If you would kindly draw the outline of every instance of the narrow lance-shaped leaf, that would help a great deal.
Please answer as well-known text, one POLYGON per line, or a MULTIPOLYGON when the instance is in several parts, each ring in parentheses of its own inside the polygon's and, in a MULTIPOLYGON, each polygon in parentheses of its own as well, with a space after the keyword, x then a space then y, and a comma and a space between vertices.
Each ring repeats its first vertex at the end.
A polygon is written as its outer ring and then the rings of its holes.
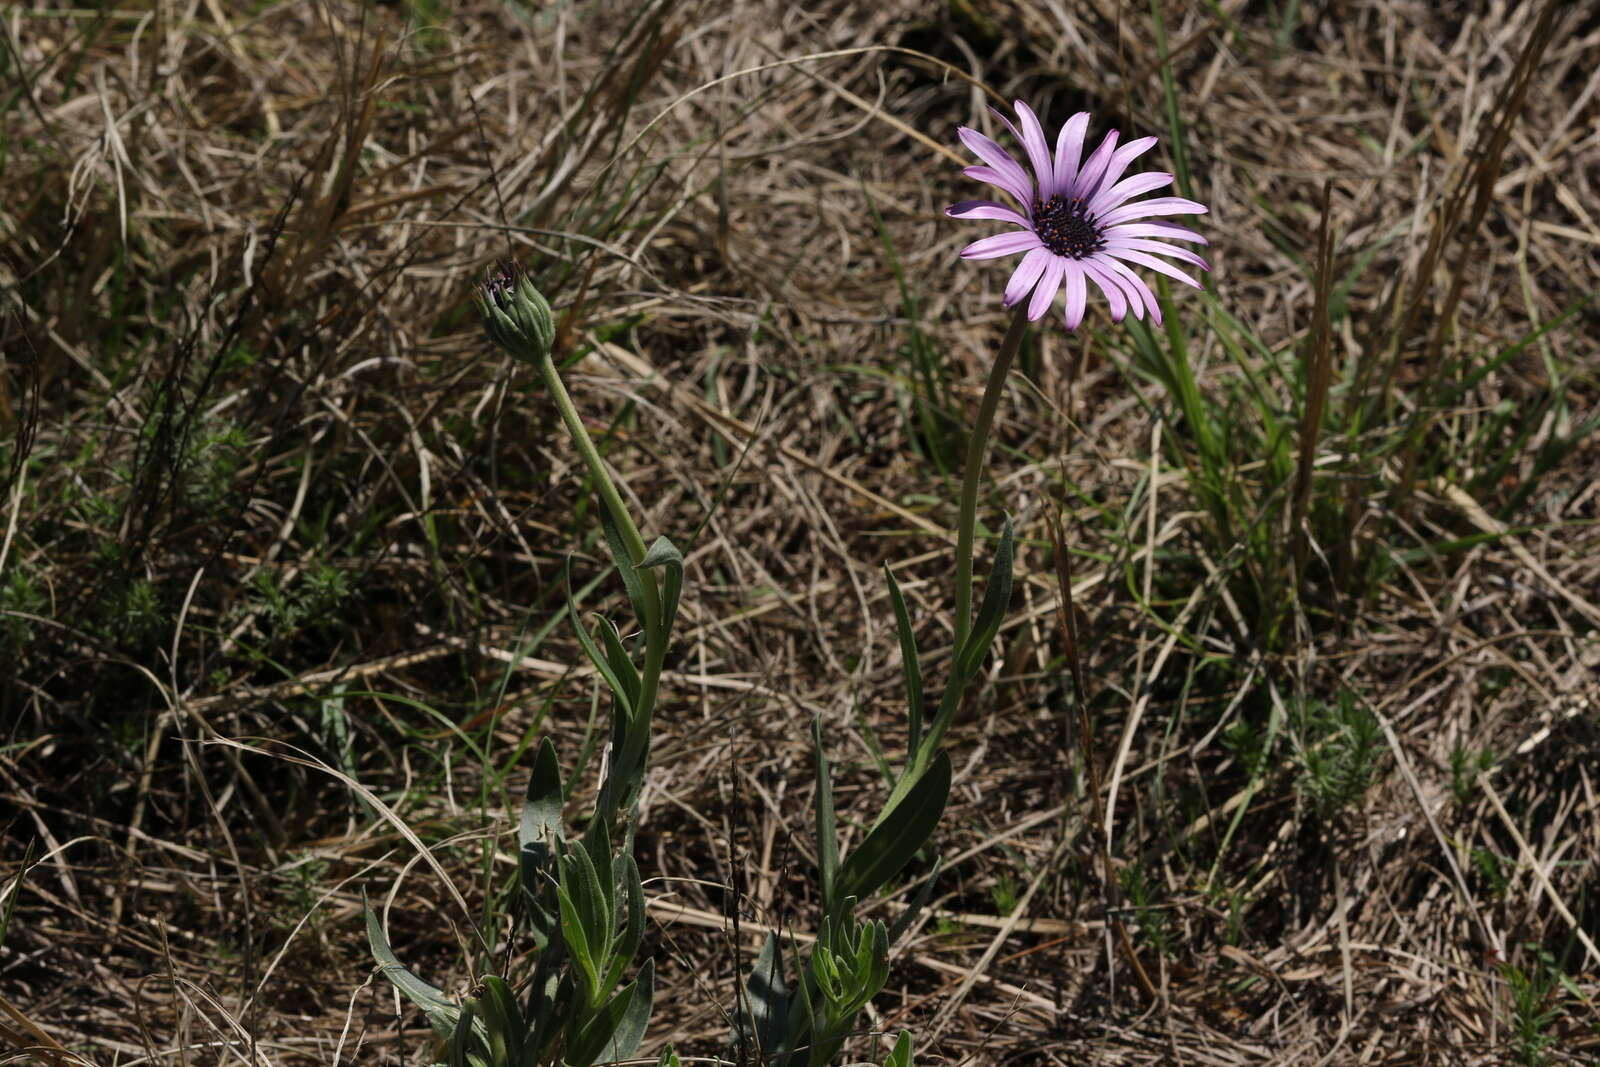
POLYGON ((611 751, 611 760, 603 787, 599 811, 608 818, 613 817, 619 812, 631 808, 642 789, 645 769, 648 762, 651 741, 649 723, 644 720, 633 724, 619 742, 614 742, 611 751))
POLYGON ((563 944, 556 942, 560 951, 541 953, 528 988, 527 1003, 527 1017, 529 1028, 524 1045, 523 1067, 542 1067, 544 1050, 559 1036, 565 1016, 570 1007, 575 986, 572 978, 561 973, 568 957, 563 944))
POLYGON ((0 916, 0 948, 3 946, 24 881, 34 865, 34 856, 36 849, 36 840, 30 838, 25 850, 3 912, 0 916))
POLYGON ((923 685, 918 651, 903 595, 891 569, 886 563, 884 568, 896 621, 901 649, 909 718, 909 731, 908 750, 914 753, 920 744, 923 722, 923 685))
POLYGON ((596 818, 582 840, 582 846, 586 850, 601 892, 598 907, 602 907, 608 916, 614 915, 615 898, 614 885, 609 879, 600 879, 600 872, 611 872, 613 860, 613 850, 609 824, 596 818))
POLYGON ((826 1024, 821 1005, 817 1003, 813 984, 804 974, 798 978, 795 995, 791 998, 789 1012, 785 1030, 785 1044, 788 1049, 793 1049, 802 1062, 810 1062, 811 1057, 800 1051, 809 1043, 816 1052, 816 1044, 825 1036, 823 1032, 826 1024))
POLYGON ((947 753, 940 751, 933 759, 931 766, 916 782, 902 800, 880 818, 879 822, 842 863, 837 891, 839 897, 856 896, 864 899, 894 877, 931 836, 941 817, 948 798, 952 776, 951 764, 947 753))
POLYGON ((624 1061, 633 1056, 639 1047, 653 1011, 653 960, 646 959, 633 986, 633 995, 628 1001, 611 1037, 601 1051, 600 1062, 609 1063, 624 1061))
POLYGON ((401 964, 393 952, 375 912, 363 894, 363 905, 370 946, 374 958, 387 979, 409 1000, 423 1010, 430 1023, 441 1036, 448 1037, 455 1031, 460 1010, 443 996, 443 990, 422 979, 401 964))
POLYGON ((608 894, 602 886, 589 852, 584 848, 575 848, 563 859, 561 884, 558 889, 563 935, 583 982, 585 999, 590 1006, 597 1006, 604 995, 602 973, 608 959, 613 931, 613 913, 608 894))
POLYGON ((682 554, 668 538, 660 536, 652 545, 639 565, 641 569, 652 567, 664 567, 665 576, 662 600, 661 627, 663 635, 669 634, 675 622, 682 588, 684 571, 682 554))
POLYGON ((836 899, 839 863, 836 816, 831 788, 831 778, 821 736, 821 717, 815 716, 812 725, 816 771, 815 814, 819 876, 825 915, 832 915, 836 899))
POLYGON ((549 737, 544 737, 538 749, 522 806, 519 827, 519 873, 529 928, 537 948, 543 954, 557 938, 559 923, 559 909, 553 892, 552 859, 562 846, 563 783, 555 746, 549 737))
POLYGON ((641 682, 639 674, 614 624, 602 615, 598 621, 605 652, 613 673, 626 689, 628 708, 638 708, 641 694, 641 682))
MULTIPOLYGON (((845 919, 836 921, 829 917, 824 917, 821 923, 818 939, 813 946, 809 971, 817 992, 825 1003, 838 1002, 842 992, 840 969, 836 954, 835 938, 842 935, 845 919)), ((855 900, 852 896, 844 910, 853 910, 855 900)))
POLYGON ((889 1056, 885 1059, 883 1067, 912 1067, 912 1040, 910 1032, 902 1029, 889 1056))
POLYGON ((601 652, 584 626, 570 591, 570 563, 569 559, 567 580, 569 610, 580 645, 596 670, 603 678, 618 704, 625 720, 632 720, 634 712, 628 689, 614 671, 609 661, 601 652))
POLYGON ((563 786, 557 753, 552 739, 546 736, 540 743, 523 802, 519 827, 519 846, 524 849, 540 844, 547 844, 562 831, 563 786))
POLYGON ((525 1028, 521 1014, 509 985, 500 977, 492 975, 482 978, 483 994, 476 1000, 477 1012, 482 1018, 491 1064, 518 1064, 523 1057, 523 1043, 525 1028))
POLYGON ((896 944, 915 921, 930 899, 938 876, 942 869, 943 857, 936 857, 932 870, 923 879, 921 884, 913 898, 902 913, 889 928, 888 939, 891 945, 896 944))
POLYGON ((784 979, 781 947, 777 935, 769 931, 746 982, 745 989, 748 1006, 748 1019, 740 1021, 739 1028, 744 1040, 757 1042, 758 1062, 776 1062, 785 1045, 785 1034, 789 995, 784 979))
POLYGON ((469 1057, 473 1035, 475 1016, 476 1002, 468 1000, 462 1009, 459 1024, 450 1036, 447 1049, 449 1067, 472 1067, 469 1057))
POLYGON ((631 854, 625 852, 617 857, 613 865, 614 895, 620 903, 625 897, 627 909, 624 931, 613 947, 609 967, 603 978, 603 988, 608 991, 616 986, 626 968, 630 965, 642 939, 645 923, 645 903, 641 879, 636 862, 631 854))
POLYGON ((593 1003, 594 992, 599 986, 599 970, 578 908, 571 891, 562 886, 557 889, 560 910, 563 939, 567 953, 573 963, 578 978, 585 1003, 593 1003))
POLYGON ((888 957, 889 941, 886 926, 882 921, 873 921, 862 939, 868 943, 862 958, 865 965, 866 974, 861 989, 861 999, 858 1010, 882 990, 888 979, 888 957))
POLYGON ((602 500, 598 509, 601 518, 604 535, 614 562, 621 576, 631 605, 637 618, 641 621, 648 618, 646 597, 651 595, 647 590, 613 517, 602 500))
POLYGON ((576 635, 586 655, 611 692, 618 714, 623 722, 633 719, 634 711, 632 694, 636 687, 629 686, 614 670, 610 658, 605 655, 583 626, 580 618, 574 613, 573 618, 576 635))
POLYGON ((1012 590, 1014 549, 1013 528, 1010 517, 1006 516, 992 566, 986 584, 984 596, 973 627, 964 646, 958 651, 954 671, 955 678, 964 683, 974 676, 999 629, 1009 605, 1012 590))
MULTIPOLYGON (((643 1028, 634 1014, 634 1003, 653 993, 653 961, 648 961, 642 969, 638 980, 623 988, 592 1016, 577 1033, 570 1035, 564 1062, 571 1067, 589 1067, 593 1064, 614 1062, 629 1055, 611 1056, 607 1050, 631 1039, 636 1048, 638 1039, 631 1032, 637 1026, 641 1037, 643 1028), (630 1032, 623 1032, 625 1024, 630 1032)), ((650 1007, 647 1003, 643 1010, 647 1022, 650 1007)))

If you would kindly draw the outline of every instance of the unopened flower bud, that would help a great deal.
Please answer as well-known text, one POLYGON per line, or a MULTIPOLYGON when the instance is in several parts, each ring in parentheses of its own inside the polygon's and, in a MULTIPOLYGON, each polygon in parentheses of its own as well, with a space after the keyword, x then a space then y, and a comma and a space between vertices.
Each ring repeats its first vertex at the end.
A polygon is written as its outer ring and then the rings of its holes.
POLYGON ((501 260, 491 271, 488 277, 474 292, 488 337, 515 358, 535 362, 541 361, 549 356, 555 332, 551 308, 520 265, 511 260, 501 260))

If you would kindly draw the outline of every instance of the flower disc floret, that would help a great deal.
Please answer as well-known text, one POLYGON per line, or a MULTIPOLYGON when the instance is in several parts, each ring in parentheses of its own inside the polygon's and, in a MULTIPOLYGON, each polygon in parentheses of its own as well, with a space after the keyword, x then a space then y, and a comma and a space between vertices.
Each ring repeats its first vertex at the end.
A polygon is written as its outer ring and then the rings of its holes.
POLYGON ((1058 193, 1045 200, 1036 199, 1032 213, 1034 228, 1045 248, 1058 255, 1073 259, 1083 259, 1104 248, 1103 231, 1088 214, 1085 203, 1080 198, 1065 198, 1058 193))
POLYGON ((965 126, 958 131, 962 141, 984 164, 966 168, 965 175, 996 186, 1016 203, 1015 207, 992 200, 967 200, 947 208, 950 217, 1008 222, 1015 228, 974 242, 961 251, 964 258, 983 259, 1022 254, 1002 298, 1008 308, 1028 299, 1027 316, 1036 321, 1051 307, 1058 292, 1064 292, 1067 328, 1076 329, 1084 317, 1090 283, 1104 295, 1115 322, 1129 314, 1161 323, 1160 305, 1148 284, 1131 268, 1140 266, 1200 289, 1200 282, 1159 255, 1209 271, 1208 263, 1194 252, 1159 239, 1206 244, 1204 236, 1164 219, 1168 216, 1207 213, 1205 205, 1178 196, 1133 199, 1172 183, 1171 173, 1149 172, 1123 178, 1133 161, 1158 142, 1151 136, 1119 145, 1120 132, 1111 130, 1087 159, 1083 158, 1089 113, 1075 114, 1058 132, 1053 152, 1037 115, 1021 100, 1014 102, 1018 124, 995 112, 1027 155, 1027 168, 993 140, 965 126))

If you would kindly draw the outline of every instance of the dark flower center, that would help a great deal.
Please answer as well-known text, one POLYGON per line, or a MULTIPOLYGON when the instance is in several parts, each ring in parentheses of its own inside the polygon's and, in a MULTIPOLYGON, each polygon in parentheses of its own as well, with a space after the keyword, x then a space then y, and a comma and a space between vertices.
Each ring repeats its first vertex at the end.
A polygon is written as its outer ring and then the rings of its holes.
POLYGON ((489 303, 497 307, 504 306, 525 276, 520 264, 508 258, 500 258, 495 264, 486 277, 482 290, 489 303))
POLYGON ((1046 200, 1036 200, 1033 213, 1034 228, 1046 248, 1056 254, 1074 259, 1082 259, 1102 249, 1104 245, 1102 230, 1087 213, 1085 201, 1078 198, 1067 199, 1059 195, 1053 195, 1046 200))

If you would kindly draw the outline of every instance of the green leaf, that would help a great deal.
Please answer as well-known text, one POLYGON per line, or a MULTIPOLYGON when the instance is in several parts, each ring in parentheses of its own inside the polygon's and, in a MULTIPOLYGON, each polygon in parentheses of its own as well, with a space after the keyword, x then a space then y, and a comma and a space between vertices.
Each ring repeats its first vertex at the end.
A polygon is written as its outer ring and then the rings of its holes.
POLYGON ((895 876, 931 836, 941 817, 949 795, 952 771, 948 753, 941 751, 934 756, 930 766, 895 807, 883 815, 877 825, 844 861, 836 891, 840 897, 853 896, 865 899, 895 876))
POLYGON ((653 960, 646 960, 634 984, 634 992, 601 1055, 602 1063, 627 1060, 634 1055, 640 1045, 653 1010, 653 960))
POLYGON ((820 941, 814 946, 810 962, 810 972, 813 983, 823 1000, 829 1004, 836 1004, 842 999, 843 991, 838 967, 833 952, 820 941))
POLYGON ((572 1011, 575 986, 572 976, 561 974, 568 955, 563 952, 541 952, 527 991, 527 1018, 529 1026, 524 1045, 523 1067, 544 1067, 547 1061, 543 1053, 557 1037, 568 1014, 572 1011))
POLYGON ((559 926, 559 907, 558 898, 551 883, 547 883, 538 892, 533 888, 543 876, 540 872, 544 869, 542 864, 536 865, 529 852, 522 853, 522 877, 528 925, 537 950, 542 953, 546 951, 555 940, 559 926))
POLYGON ((608 659, 603 655, 584 626, 578 612, 576 602, 571 593, 570 558, 567 567, 568 607, 580 645, 596 670, 604 679, 621 709, 625 720, 632 721, 634 712, 628 689, 614 671, 608 659))
POLYGON ((585 1004, 597 1006, 604 994, 601 981, 612 938, 613 912, 587 849, 577 848, 564 857, 561 864, 562 875, 558 893, 564 940, 582 981, 585 1004))
POLYGON ((528 784, 522 808, 519 829, 519 844, 523 850, 535 845, 547 845, 562 832, 563 785, 557 753, 551 738, 545 736, 540 745, 528 784))
POLYGON ((915 752, 921 740, 924 710, 923 686, 919 655, 903 595, 892 571, 886 563, 884 568, 896 621, 902 655, 902 662, 909 715, 909 730, 908 751, 915 752))
POLYGON ((473 1034, 476 1002, 469 1000, 462 1009, 459 1024, 449 1038, 448 1047, 448 1059, 449 1067, 469 1067, 469 1055, 473 1034))
POLYGON ((643 786, 651 745, 651 732, 647 714, 642 714, 637 720, 627 724, 618 723, 613 731, 609 761, 597 808, 599 821, 606 821, 631 808, 637 800, 643 786))
POLYGON ((613 881, 599 878, 599 872, 603 870, 610 873, 613 865, 612 848, 609 825, 603 820, 595 819, 581 843, 587 852, 600 890, 599 907, 605 915, 614 919, 615 895, 613 881))
POLYGON ((393 952, 376 914, 363 894, 363 904, 369 941, 373 957, 388 980, 410 1001, 423 1010, 433 1028, 442 1036, 448 1038, 457 1028, 460 1009, 445 998, 442 990, 417 976, 401 964, 393 952))
POLYGON ((614 674, 627 689, 626 706, 631 709, 638 707, 641 693, 641 679, 615 625, 602 615, 599 619, 599 627, 606 655, 614 674))
POLYGON ((1010 602, 1012 589, 1014 550, 1013 526, 1009 515, 1006 515, 996 553, 986 584, 984 596, 973 627, 964 646, 958 651, 954 668, 954 677, 964 683, 975 675, 1002 623, 1010 602))
POLYGON ((557 906, 551 893, 550 860, 561 845, 563 825, 561 815, 563 800, 561 773, 553 741, 547 737, 540 743, 522 807, 519 829, 519 870, 529 926, 539 951, 547 948, 555 934, 558 923, 557 906))
POLYGON ((661 1054, 657 1062, 657 1067, 682 1067, 681 1061, 670 1044, 661 1054))
POLYGON ((885 1059, 883 1067, 912 1067, 912 1039, 909 1031, 902 1029, 889 1056, 885 1059))
POLYGON ((500 977, 492 975, 482 978, 483 994, 476 1001, 477 1011, 482 1016, 491 1064, 518 1064, 523 1057, 523 1045, 525 1029, 521 1013, 509 985, 500 977))
POLYGON ((668 538, 660 536, 652 545, 639 565, 640 568, 664 566, 665 576, 661 625, 663 638, 670 633, 675 621, 681 593, 684 571, 682 554, 668 538))
POLYGON ((757 1046, 755 1062, 766 1063, 777 1061, 786 1044, 789 993, 783 977, 782 954, 777 936, 769 931, 745 984, 747 1012, 739 1027, 741 1044, 754 1040, 757 1046))
POLYGON ((620 981, 622 973, 631 962, 642 939, 645 923, 645 904, 641 879, 636 862, 630 854, 624 852, 615 859, 613 866, 614 895, 620 908, 622 898, 626 896, 627 910, 624 931, 616 941, 602 987, 608 991, 620 981))
POLYGON ((648 617, 645 609, 647 592, 624 540, 609 511, 602 500, 598 509, 601 519, 605 537, 613 560, 622 578, 628 597, 636 618, 642 620, 648 617))
POLYGON ((846 918, 829 930, 827 922, 813 952, 812 969, 819 990, 827 1004, 827 1019, 844 1022, 847 1030, 852 1019, 882 988, 888 977, 888 939, 885 925, 877 920, 857 925, 853 920, 846 918))
POLYGON ((888 953, 889 943, 886 926, 882 921, 873 921, 864 932, 862 947, 858 953, 857 973, 859 981, 857 1011, 882 990, 888 979, 888 953))
POLYGON ((588 941, 582 917, 571 893, 564 887, 557 887, 563 939, 568 955, 572 960, 581 985, 585 1002, 592 1002, 593 992, 599 985, 598 968, 588 941))
POLYGON ((634 713, 630 690, 616 674, 608 660, 582 625, 574 609, 573 620, 576 634, 585 653, 610 690, 617 705, 622 721, 631 721, 634 713))
MULTIPOLYGON (((635 1001, 650 997, 653 989, 653 961, 648 961, 641 970, 639 979, 622 989, 601 1008, 570 1040, 562 1061, 570 1067, 589 1067, 594 1064, 625 1058, 630 1052, 621 1056, 610 1055, 610 1049, 632 1039, 635 1049, 644 1029, 633 1007, 635 1001)), ((648 1021, 650 1004, 643 1007, 644 1021, 648 1021)))
POLYGON ((899 941, 925 907, 930 898, 939 873, 942 868, 943 857, 936 857, 932 870, 927 875, 906 909, 889 928, 888 939, 891 945, 899 941))
POLYGON ((789 1047, 797 1049, 796 1055, 801 1057, 807 1062, 813 1061, 827 1035, 823 1032, 826 1022, 820 1005, 815 1003, 810 983, 802 978, 797 982, 796 995, 791 999, 785 1038, 789 1047), (808 1044, 811 1049, 811 1054, 803 1054, 797 1050, 804 1049, 808 1044))
POLYGON ((812 726, 816 770, 815 815, 819 877, 825 914, 831 915, 836 898, 835 892, 839 868, 836 816, 831 788, 831 777, 822 742, 820 715, 813 718, 812 726))

